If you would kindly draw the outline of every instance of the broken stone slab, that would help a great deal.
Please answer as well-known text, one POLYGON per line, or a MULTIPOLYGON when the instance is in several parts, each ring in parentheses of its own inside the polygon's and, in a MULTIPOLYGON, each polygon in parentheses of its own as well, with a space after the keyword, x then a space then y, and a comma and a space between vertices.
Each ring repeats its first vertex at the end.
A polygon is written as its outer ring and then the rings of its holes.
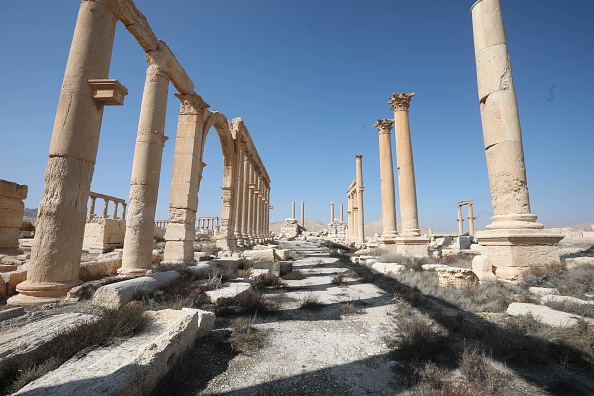
POLYGON ((72 358, 57 369, 30 383, 15 394, 28 396, 54 394, 65 395, 137 395, 150 393, 158 383, 189 349, 193 346, 196 339, 209 333, 213 329, 215 317, 213 313, 184 307, 181 311, 169 309, 146 313, 152 320, 147 329, 141 334, 115 345, 93 350, 83 355, 72 358))
POLYGON ((285 249, 273 249, 273 252, 275 260, 284 261, 288 260, 290 257, 290 251, 285 249))
POLYGON ((25 263, 26 260, 17 256, 4 255, 1 260, 0 264, 11 265, 16 265, 17 267, 25 263))
POLYGON ((592 320, 583 318, 578 315, 555 310, 547 306, 527 303, 521 303, 515 302, 508 305, 507 314, 512 316, 531 315, 539 322, 555 327, 570 327, 576 325, 579 319, 583 319, 591 323, 594 323, 592 320))
POLYGON ((569 296, 567 296, 548 294, 550 295, 545 295, 541 297, 541 302, 544 303, 550 302, 555 303, 566 303, 584 305, 594 305, 594 301, 590 300, 584 300, 569 296))
POLYGON ((258 262, 253 264, 252 270, 254 273, 257 271, 261 274, 270 274, 274 275, 278 277, 282 276, 292 271, 292 263, 285 261, 275 261, 271 262, 258 262), (267 272, 261 272, 265 270, 267 272))
POLYGON ((85 262, 80 264, 79 273, 79 278, 83 280, 96 278, 115 274, 122 264, 122 255, 120 254, 105 255, 96 261, 85 262))
POLYGON ((0 321, 1 321, 9 319, 26 314, 23 307, 15 307, 13 308, 5 309, 0 311, 0 321))
POLYGON ((565 262, 569 267, 573 266, 582 265, 594 265, 594 257, 574 257, 572 258, 567 258, 566 257, 565 262))
POLYGON ((536 287, 529 287, 528 289, 530 293, 531 293, 537 296, 543 296, 550 295, 559 294, 558 290, 556 288, 536 287))
POLYGON ((490 260, 487 256, 483 255, 479 255, 474 257, 472 261, 472 269, 475 274, 478 278, 481 283, 486 282, 497 282, 497 277, 493 271, 493 268, 490 260))
POLYGON ((244 251, 243 255, 246 260, 247 264, 252 264, 256 262, 267 261, 275 261, 274 249, 268 249, 266 250, 248 250, 244 251))
POLYGON ((194 252, 194 260, 199 262, 204 261, 208 261, 213 259, 213 257, 211 254, 204 252, 194 252))
POLYGON ((225 300, 229 300, 239 296, 251 290, 252 286, 250 283, 244 282, 232 282, 234 283, 226 282, 228 283, 223 283, 219 289, 212 290, 205 293, 209 299, 213 304, 219 304, 225 301, 225 300))
POLYGON ((371 265, 371 273, 382 274, 391 278, 396 278, 400 274, 408 271, 407 267, 403 265, 395 263, 375 263, 371 265))
POLYGON ((36 354, 43 345, 51 341, 61 334, 71 331, 84 324, 96 321, 98 316, 79 313, 64 313, 42 318, 18 329, 0 334, 0 375, 3 375, 5 370, 9 369, 13 364, 30 359, 36 354))
POLYGON ((134 296, 137 292, 153 292, 161 288, 167 287, 181 276, 177 271, 165 271, 120 282, 106 285, 99 288, 96 292, 92 301, 92 305, 99 306, 111 309, 119 309, 120 307, 133 300, 134 296))
MULTIPOLYGON (((26 266, 20 266, 17 270, 4 273, 1 273, 0 276, 2 280, 3 285, 2 290, 5 290, 5 295, 13 294, 16 290, 16 286, 20 283, 26 280, 27 276, 27 270, 26 266)), ((0 290, 0 295, 2 292, 0 290)))
POLYGON ((422 265, 424 270, 437 273, 439 281, 439 286, 445 287, 451 285, 460 288, 470 286, 477 283, 480 280, 472 270, 464 268, 454 267, 438 264, 422 265))
POLYGON ((243 266, 245 259, 241 258, 228 257, 226 258, 222 258, 214 259, 207 262, 214 269, 220 269, 226 271, 237 271, 240 265, 243 266))
POLYGON ((14 264, 0 264, 0 273, 10 272, 11 271, 15 271, 18 267, 18 265, 14 264))

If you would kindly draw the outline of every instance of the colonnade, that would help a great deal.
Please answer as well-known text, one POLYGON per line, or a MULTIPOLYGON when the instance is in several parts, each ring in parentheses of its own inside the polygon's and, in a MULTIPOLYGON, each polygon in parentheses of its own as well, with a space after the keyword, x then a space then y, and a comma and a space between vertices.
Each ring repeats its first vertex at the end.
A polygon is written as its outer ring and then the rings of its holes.
POLYGON ((464 233, 463 228, 463 222, 464 220, 462 216, 462 207, 466 205, 468 206, 469 233, 470 236, 474 235, 474 221, 472 201, 466 200, 467 201, 462 201, 457 204, 457 212, 458 232, 460 236, 464 233))
POLYGON ((363 192, 364 190, 362 174, 362 154, 358 154, 355 156, 356 162, 356 176, 347 191, 347 217, 348 223, 347 241, 350 243, 365 243, 364 232, 363 192))
POLYGON ((87 209, 98 146, 104 106, 123 105, 127 89, 115 79, 108 79, 116 25, 119 20, 136 39, 146 53, 147 68, 132 170, 122 265, 118 272, 122 275, 141 275, 151 268, 156 205, 159 187, 163 147, 166 141, 165 124, 169 85, 173 85, 181 102, 176 135, 165 250, 165 261, 192 263, 195 223, 202 169, 205 165, 202 161, 205 139, 210 128, 214 127, 220 139, 224 162, 221 221, 217 245, 224 248, 236 247, 236 212, 245 204, 239 205, 239 158, 248 158, 251 178, 247 180, 251 206, 247 211, 247 234, 242 235, 242 240, 264 240, 267 234, 268 209, 270 180, 245 127, 240 128, 249 149, 242 151, 242 145, 231 131, 232 125, 221 113, 209 111, 209 106, 194 90, 194 84, 169 47, 155 36, 146 19, 131 0, 83 0, 80 6, 59 100, 49 151, 49 158, 46 170, 44 195, 39 207, 37 227, 26 279, 16 287, 19 294, 10 299, 8 303, 23 305, 58 301, 73 287, 81 283, 78 277, 87 209))
POLYGON ((126 220, 126 209, 127 205, 125 200, 106 195, 93 192, 89 193, 90 206, 89 211, 88 218, 89 222, 97 217, 95 213, 96 199, 98 198, 104 200, 104 205, 102 214, 101 218, 108 218, 108 211, 109 203, 113 201, 113 209, 111 219, 119 219, 126 220), (118 208, 121 204, 121 209, 120 216, 118 216, 118 208))

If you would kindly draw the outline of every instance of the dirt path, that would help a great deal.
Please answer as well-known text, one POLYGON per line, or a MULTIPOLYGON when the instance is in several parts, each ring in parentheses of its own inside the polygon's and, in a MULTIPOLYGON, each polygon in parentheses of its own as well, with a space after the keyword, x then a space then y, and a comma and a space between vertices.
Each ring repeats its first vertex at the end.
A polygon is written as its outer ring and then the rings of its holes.
MULTIPOLYGON (((256 329, 268 335, 265 347, 250 354, 236 354, 223 342, 229 331, 223 328, 214 331, 212 335, 199 343, 185 363, 192 366, 196 375, 182 375, 172 380, 184 382, 183 390, 176 389, 175 394, 227 395, 392 395, 399 386, 395 381, 396 377, 390 366, 389 351, 384 339, 387 329, 392 296, 370 283, 365 283, 356 277, 344 277, 342 286, 332 282, 335 276, 348 270, 350 264, 331 257, 319 245, 303 242, 291 242, 279 247, 299 252, 307 257, 294 261, 293 269, 303 272, 305 279, 286 281, 287 287, 280 289, 277 297, 282 301, 281 310, 275 313, 257 316, 254 321, 256 329), (310 302, 312 309, 301 308, 304 301, 310 302)), ((156 392, 164 392, 163 387, 156 392)))

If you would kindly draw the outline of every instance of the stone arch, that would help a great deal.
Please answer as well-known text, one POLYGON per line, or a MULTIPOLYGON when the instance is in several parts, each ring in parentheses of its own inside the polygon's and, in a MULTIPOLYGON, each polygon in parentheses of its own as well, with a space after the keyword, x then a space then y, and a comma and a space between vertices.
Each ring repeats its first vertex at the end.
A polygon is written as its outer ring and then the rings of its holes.
POLYGON ((201 147, 200 158, 203 158, 203 152, 207 136, 211 127, 214 127, 219 137, 223 156, 223 173, 222 196, 220 231, 217 240, 217 246, 222 248, 233 247, 235 246, 234 226, 235 222, 235 205, 236 193, 235 188, 237 184, 237 148, 231 132, 227 118, 220 112, 215 111, 210 112, 204 123, 204 132, 201 147))

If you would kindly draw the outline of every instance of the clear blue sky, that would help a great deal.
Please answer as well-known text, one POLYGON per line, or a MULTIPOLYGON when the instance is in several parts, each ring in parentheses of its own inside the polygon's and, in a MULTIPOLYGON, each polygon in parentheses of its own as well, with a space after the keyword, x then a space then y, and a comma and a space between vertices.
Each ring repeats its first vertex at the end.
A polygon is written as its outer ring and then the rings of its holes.
MULTIPOLYGON (((387 101, 392 92, 416 92, 410 110, 420 223, 441 230, 456 230, 456 202, 473 199, 479 228, 487 224, 492 214, 477 95, 470 8, 473 1, 416 0, 366 1, 274 0, 228 1, 136 0, 137 7, 144 13, 157 36, 168 44, 195 83, 196 91, 215 109, 229 118, 243 117, 271 177, 271 222, 289 217, 291 201, 305 201, 306 217, 329 221, 329 202, 346 205, 346 191, 355 174, 355 153, 363 154, 366 223, 379 219, 381 211, 377 130, 372 126, 377 118, 393 117, 387 101)), ((562 225, 594 220, 594 75, 594 1, 572 0, 501 0, 520 110, 532 211, 541 222, 562 225)), ((76 0, 0 1, 0 36, 2 40, 0 115, 0 178, 29 185, 28 207, 36 207, 41 199, 48 148, 66 61, 79 6, 76 0)), ((106 107, 92 190, 128 200, 131 168, 146 66, 143 50, 122 25, 118 24, 110 77, 118 79, 130 90, 123 107, 106 107)), ((216 133, 209 133, 205 155, 206 166, 199 196, 199 216, 219 216, 222 175, 222 156, 216 133)), ((166 134, 157 218, 166 218, 179 101, 173 95, 175 90, 171 85, 166 134)))

